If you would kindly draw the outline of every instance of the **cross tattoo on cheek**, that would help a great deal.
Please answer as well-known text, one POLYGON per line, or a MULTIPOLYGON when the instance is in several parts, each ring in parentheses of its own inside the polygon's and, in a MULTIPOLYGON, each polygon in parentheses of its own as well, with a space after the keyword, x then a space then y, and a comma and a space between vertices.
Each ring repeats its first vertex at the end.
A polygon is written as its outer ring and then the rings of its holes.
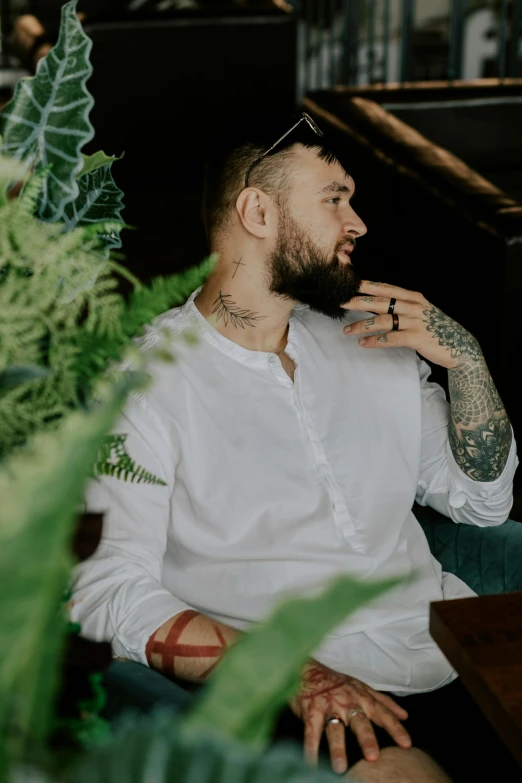
POLYGON ((234 278, 237 272, 240 264, 241 265, 247 265, 243 263, 241 258, 240 257, 239 261, 232 263, 236 264, 236 269, 233 274, 232 279, 234 278))

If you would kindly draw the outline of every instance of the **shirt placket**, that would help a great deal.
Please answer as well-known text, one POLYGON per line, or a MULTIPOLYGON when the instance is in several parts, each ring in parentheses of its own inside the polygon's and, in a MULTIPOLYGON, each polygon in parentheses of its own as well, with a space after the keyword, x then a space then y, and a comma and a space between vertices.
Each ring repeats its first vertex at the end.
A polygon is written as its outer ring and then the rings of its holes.
POLYGON ((331 499, 337 533, 340 539, 349 543, 354 550, 364 553, 366 550, 355 528, 355 521, 347 507, 342 493, 336 481, 326 456, 324 449, 313 422, 303 404, 301 393, 299 363, 294 354, 292 357, 296 365, 293 383, 283 368, 279 358, 274 354, 269 357, 269 363, 274 374, 281 383, 287 387, 290 393, 292 405, 297 414, 300 425, 310 449, 316 468, 331 499))

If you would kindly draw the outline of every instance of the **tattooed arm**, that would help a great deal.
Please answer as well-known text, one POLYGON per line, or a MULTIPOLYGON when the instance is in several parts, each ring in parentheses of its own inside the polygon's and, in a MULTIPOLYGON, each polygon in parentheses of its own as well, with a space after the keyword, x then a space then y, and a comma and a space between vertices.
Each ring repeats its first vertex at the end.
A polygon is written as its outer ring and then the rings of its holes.
MULTIPOLYGON (((459 467, 473 480, 484 482, 494 481, 502 474, 509 455, 512 439, 511 425, 477 341, 462 343, 467 346, 459 357, 459 364, 454 368, 448 370, 450 402, 449 440, 452 452, 459 467)), ((466 331, 460 325, 458 330, 466 331)))
POLYGON ((512 442, 512 430, 504 407, 494 384, 477 340, 467 330, 428 301, 422 294, 386 284, 362 281, 360 296, 344 305, 349 309, 376 311, 377 315, 345 327, 345 333, 362 335, 359 343, 366 348, 411 347, 422 356, 448 370, 450 399, 449 443, 457 464, 468 477, 475 481, 492 482, 499 478, 507 462, 512 442), (377 335, 367 336, 373 332, 381 332, 377 335))
POLYGON ((171 618, 165 623, 150 637, 146 649, 146 657, 150 666, 165 675, 192 682, 203 682, 218 664, 228 649, 239 637, 240 632, 193 610, 187 610, 171 618))

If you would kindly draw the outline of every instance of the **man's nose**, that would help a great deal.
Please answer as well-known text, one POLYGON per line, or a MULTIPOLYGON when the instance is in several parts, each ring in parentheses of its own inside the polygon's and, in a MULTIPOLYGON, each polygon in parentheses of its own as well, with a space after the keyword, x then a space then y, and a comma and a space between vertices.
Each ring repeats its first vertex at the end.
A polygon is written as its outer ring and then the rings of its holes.
POLYGON ((353 234, 357 238, 364 236, 367 232, 367 228, 365 224, 354 210, 352 208, 347 215, 343 223, 343 230, 348 234, 353 234))

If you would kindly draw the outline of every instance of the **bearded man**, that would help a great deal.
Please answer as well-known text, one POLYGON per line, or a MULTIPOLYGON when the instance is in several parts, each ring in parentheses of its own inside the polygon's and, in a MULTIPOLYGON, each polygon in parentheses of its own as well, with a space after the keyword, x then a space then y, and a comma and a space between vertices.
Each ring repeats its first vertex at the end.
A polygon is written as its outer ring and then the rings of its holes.
POLYGON ((331 632, 303 669, 301 686, 279 726, 281 734, 300 730, 308 760, 315 762, 322 742, 335 770, 365 781, 440 783, 468 771, 475 782, 501 769, 503 748, 461 686, 454 671, 428 634, 429 602, 474 594, 460 579, 441 570, 412 511, 413 501, 432 506, 458 524, 497 525, 508 519, 517 460, 512 429, 476 339, 418 292, 358 279, 350 257, 367 228, 351 206, 356 184, 324 142, 321 132, 306 114, 299 121, 272 146, 245 143, 212 162, 207 173, 204 213, 211 250, 220 254, 215 270, 182 306, 161 315, 141 347, 146 352, 166 330, 179 350, 181 334, 196 331, 201 339, 175 364, 152 363, 152 388, 131 400, 118 426, 134 459, 165 481, 164 488, 102 479, 89 490, 89 508, 106 511, 104 538, 95 556, 78 567, 72 615, 90 638, 112 641, 114 655, 146 664, 172 677, 201 684, 211 673, 239 635, 263 619, 286 594, 310 591, 342 573, 363 579, 414 573, 416 577, 360 610, 331 632), (428 379, 430 369, 425 359, 448 369, 450 397, 428 379))

